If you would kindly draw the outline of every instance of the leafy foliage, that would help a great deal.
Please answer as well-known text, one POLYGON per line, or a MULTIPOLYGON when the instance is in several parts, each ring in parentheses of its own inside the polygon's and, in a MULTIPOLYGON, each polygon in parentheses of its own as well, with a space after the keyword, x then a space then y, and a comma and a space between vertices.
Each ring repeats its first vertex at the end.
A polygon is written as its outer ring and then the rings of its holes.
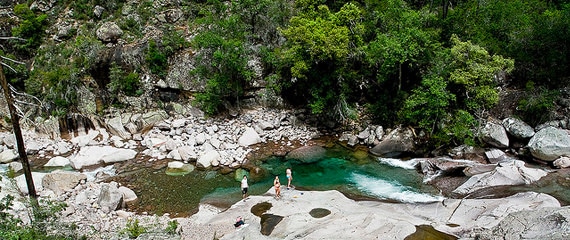
POLYGON ((131 220, 133 219, 129 219, 127 222, 125 229, 123 229, 123 233, 127 234, 129 238, 134 239, 146 232, 147 232, 146 228, 142 226, 139 224, 139 220, 137 219, 131 220))
POLYGON ((285 69, 291 75, 291 80, 282 83, 285 88, 290 88, 290 91, 296 92, 294 97, 300 97, 308 99, 308 103, 313 113, 319 114, 324 113, 326 109, 333 109, 338 103, 338 95, 351 96, 351 82, 346 78, 354 74, 349 68, 350 64, 349 60, 354 59, 359 56, 353 54, 362 44, 363 27, 360 22, 361 14, 361 9, 353 3, 347 3, 336 13, 331 12, 326 5, 313 5, 308 2, 297 2, 304 9, 300 14, 291 18, 288 28, 282 30, 282 34, 289 40, 282 52, 282 59, 285 69))
POLYGON ((21 18, 21 21, 17 27, 12 28, 12 35, 18 37, 25 39, 25 41, 20 41, 16 40, 12 41, 12 42, 16 49, 26 55, 31 54, 40 46, 43 41, 44 36, 48 21, 48 16, 45 14, 36 14, 31 10, 29 8, 27 4, 17 4, 14 8, 14 12, 17 16, 21 18))
MULTIPOLYGON (((205 91, 196 95, 195 102, 208 114, 212 115, 220 112, 226 104, 238 104, 244 93, 244 89, 248 87, 254 75, 253 69, 248 64, 251 55, 257 54, 252 48, 248 48, 249 41, 255 41, 259 36, 256 20, 250 20, 269 16, 269 12, 262 11, 262 9, 275 9, 272 4, 279 4, 283 1, 272 2, 265 1, 254 9, 247 8, 254 2, 248 1, 234 2, 230 7, 213 1, 210 13, 201 13, 204 15, 198 22, 212 26, 195 37, 193 43, 195 47, 201 49, 197 57, 199 63, 192 72, 197 79, 206 82, 205 91), (251 19, 247 22, 243 22, 242 19, 251 19), (249 10, 245 12, 241 12, 245 9, 249 10)), ((269 28, 274 29, 275 26, 269 28)))
POLYGON ((15 199, 12 195, 8 195, 0 200, 0 239, 13 240, 27 240, 44 239, 48 240, 53 239, 63 240, 64 239, 85 239, 85 236, 78 236, 74 231, 74 226, 63 224, 59 222, 57 213, 61 211, 65 206, 65 204, 48 201, 40 201, 40 203, 29 203, 31 211, 31 224, 24 224, 21 219, 14 216, 7 212, 12 206, 15 199))
POLYGON ((533 81, 529 81, 526 86, 528 94, 519 101, 517 108, 517 112, 523 120, 532 126, 551 120, 551 114, 544 114, 551 112, 556 108, 555 103, 559 96, 560 96, 560 92, 556 90, 549 90, 543 87, 536 87, 533 81))
POLYGON ((80 69, 74 67, 74 65, 69 63, 68 59, 74 54, 71 49, 63 45, 50 46, 42 49, 38 55, 43 57, 36 58, 37 67, 31 73, 30 78, 26 80, 25 85, 27 93, 38 96, 43 96, 43 100, 51 106, 48 107, 53 115, 65 114, 77 101, 77 88, 79 84, 80 69))
POLYGON ((562 81, 569 71, 570 65, 566 56, 570 50, 570 43, 563 40, 570 37, 569 23, 567 20, 570 15, 570 6, 567 2, 563 4, 549 4, 553 1, 529 0, 500 0, 496 1, 467 1, 454 10, 450 12, 448 22, 443 26, 449 35, 456 34, 465 39, 469 39, 493 53, 503 55, 513 59, 518 63, 513 75, 519 81, 513 82, 523 88, 527 80, 534 80, 538 86, 555 87, 567 85, 567 81, 562 81))
POLYGON ((488 109, 496 104, 499 100, 498 93, 496 89, 498 75, 503 71, 509 74, 514 68, 514 60, 506 59, 499 55, 495 55, 491 56, 485 49, 470 42, 461 42, 455 34, 451 40, 454 45, 451 49, 451 56, 453 60, 450 64, 451 71, 449 78, 450 82, 453 83, 457 94, 462 96, 464 106, 471 111, 475 111, 483 109, 488 109))
POLYGON ((448 50, 442 50, 437 56, 429 74, 423 79, 420 87, 413 90, 411 94, 406 100, 399 114, 402 120, 409 124, 417 124, 421 128, 429 130, 439 144, 455 142, 475 144, 471 133, 475 122, 474 114, 478 114, 498 103, 498 91, 495 87, 497 83, 497 75, 502 72, 511 72, 515 62, 497 55, 492 56, 484 49, 468 41, 463 42, 453 35, 452 41, 454 45, 448 50))
POLYGON ((442 119, 447 118, 448 111, 456 99, 454 94, 450 93, 447 87, 447 83, 442 77, 427 77, 422 82, 422 86, 413 90, 411 97, 407 98, 402 109, 399 114, 402 120, 409 123, 417 123, 420 128, 435 130, 435 127, 442 119))
POLYGON ((117 93, 121 92, 128 96, 137 96, 143 93, 139 90, 140 86, 139 75, 135 72, 125 73, 122 68, 113 61, 110 68, 110 82, 107 87, 111 93, 117 93))
POLYGON ((149 65, 149 66, 151 73, 155 74, 162 78, 166 76, 168 65, 167 55, 160 50, 155 40, 149 40, 148 51, 147 50, 146 60, 149 65))
POLYGON ((189 43, 182 37, 180 32, 176 31, 167 31, 170 33, 164 35, 159 42, 153 39, 149 40, 147 53, 146 56, 146 61, 149 65, 151 73, 155 74, 162 78, 166 77, 168 66, 168 58, 173 55, 176 51, 189 46, 189 43))
POLYGON ((165 230, 166 232, 167 233, 172 235, 175 234, 179 224, 177 220, 171 220, 173 221, 169 221, 167 226, 165 230))

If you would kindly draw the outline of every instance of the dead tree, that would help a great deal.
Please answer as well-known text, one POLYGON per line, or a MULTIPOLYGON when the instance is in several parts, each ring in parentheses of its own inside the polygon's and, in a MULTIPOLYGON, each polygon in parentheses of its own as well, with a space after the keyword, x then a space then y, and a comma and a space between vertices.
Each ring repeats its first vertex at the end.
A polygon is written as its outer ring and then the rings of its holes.
POLYGON ((37 199, 37 193, 36 193, 31 171, 30 166, 25 148, 21 130, 19 122, 19 115, 17 114, 12 95, 5 76, 3 70, 3 63, 0 58, 0 81, 9 110, 11 117, 11 121, 13 126, 13 130, 15 135, 20 160, 23 166, 25 177, 29 195, 32 199, 37 199))

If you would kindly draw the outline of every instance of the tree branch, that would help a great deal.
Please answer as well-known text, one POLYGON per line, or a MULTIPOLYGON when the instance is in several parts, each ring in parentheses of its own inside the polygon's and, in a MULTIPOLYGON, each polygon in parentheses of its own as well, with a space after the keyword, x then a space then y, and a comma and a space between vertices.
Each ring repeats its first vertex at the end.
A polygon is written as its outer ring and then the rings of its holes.
POLYGON ((22 38, 16 37, 0 37, 0 40, 16 40, 25 41, 27 40, 22 38))
POLYGON ((26 63, 19 61, 6 57, 2 56, 0 56, 0 58, 4 59, 2 60, 7 60, 12 62, 15 63, 24 65, 26 63))
POLYGON ((4 63, 5 62, 0 62, 1 66, 3 66, 11 70, 15 73, 17 73, 17 71, 10 66, 4 63))

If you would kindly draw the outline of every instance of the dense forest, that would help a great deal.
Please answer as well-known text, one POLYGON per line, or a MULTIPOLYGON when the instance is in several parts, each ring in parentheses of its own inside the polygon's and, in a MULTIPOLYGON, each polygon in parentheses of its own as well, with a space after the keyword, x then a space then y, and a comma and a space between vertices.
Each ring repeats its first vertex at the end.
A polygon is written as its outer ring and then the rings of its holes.
POLYGON ((216 0, 140 1, 63 0, 46 7, 38 7, 42 1, 22 1, 18 4, 4 3, 11 10, 2 16, 2 55, 6 77, 16 89, 41 99, 51 115, 62 116, 77 110, 77 88, 88 78, 103 74, 105 80, 91 87, 96 94, 108 96, 107 107, 120 105, 112 97, 122 95, 136 97, 146 93, 141 79, 147 74, 154 79, 164 78, 176 53, 191 49, 196 60, 196 68, 187 70, 192 78, 205 81, 202 91, 192 93, 193 102, 208 114, 213 115, 223 112, 227 102, 235 103, 244 98, 258 74, 270 89, 293 106, 308 109, 315 114, 345 123, 366 114, 374 123, 389 126, 400 124, 424 130, 434 144, 474 144, 473 130, 479 119, 487 118, 490 110, 498 104, 501 94, 510 90, 523 91, 522 97, 517 100, 516 115, 531 124, 537 124, 549 119, 561 89, 570 83, 570 0, 447 0, 442 1, 402 0, 327 1, 323 0, 256 0, 224 1, 216 0), (122 31, 121 44, 145 42, 143 63, 129 63, 115 61, 103 66, 98 60, 108 44, 98 40, 95 31, 102 23, 115 21, 122 31), (156 21, 157 14, 172 9, 181 9, 183 24, 156 21), (164 34, 153 36, 149 29, 157 29, 164 34), (258 70, 252 61, 257 61, 262 68, 258 70), (61 34, 62 25, 70 26, 61 34))

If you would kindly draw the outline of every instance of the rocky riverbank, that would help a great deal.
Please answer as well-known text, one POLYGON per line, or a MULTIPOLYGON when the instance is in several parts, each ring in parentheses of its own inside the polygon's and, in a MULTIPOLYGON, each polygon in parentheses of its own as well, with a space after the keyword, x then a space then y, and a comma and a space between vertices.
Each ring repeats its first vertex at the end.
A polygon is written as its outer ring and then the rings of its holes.
MULTIPOLYGON (((66 203, 67 207, 61 214, 61 221, 77 225, 77 231, 93 239, 120 239, 128 237, 125 231, 128 220, 137 219, 148 231, 139 238, 146 239, 248 238, 259 239, 291 239, 299 236, 309 239, 356 237, 362 239, 375 239, 379 238, 402 239, 414 233, 417 227, 427 225, 452 237, 492 239, 493 231, 508 233, 512 231, 524 233, 512 239, 523 239, 527 236, 568 237, 569 229, 563 224, 568 218, 568 209, 551 196, 535 193, 525 193, 498 199, 453 199, 493 186, 516 185, 533 183, 549 173, 548 167, 541 169, 530 168, 523 162, 498 149, 481 150, 465 148, 456 149, 446 157, 412 159, 395 164, 406 164, 423 172, 427 182, 439 183, 431 180, 454 173, 461 172, 472 179, 455 183, 443 194, 449 197, 441 202, 426 204, 387 203, 351 200, 336 192, 285 191, 283 199, 273 200, 272 189, 262 196, 253 196, 245 202, 238 202, 226 210, 203 204, 197 214, 185 218, 172 218, 168 213, 160 216, 146 213, 138 214, 124 210, 137 202, 137 197, 132 190, 115 182, 107 182, 108 177, 124 171, 132 170, 132 166, 162 168, 178 171, 191 171, 195 168, 232 172, 238 177, 244 174, 255 174, 255 166, 248 163, 252 159, 272 155, 288 156, 303 161, 316 161, 323 152, 320 143, 313 140, 320 135, 316 128, 307 126, 298 121, 298 115, 288 111, 256 109, 229 120, 206 119, 194 110, 182 117, 160 118, 138 118, 119 116, 130 121, 109 120, 107 125, 90 129, 69 139, 55 138, 37 135, 37 131, 25 131, 26 148, 35 166, 45 163, 44 167, 66 169, 48 172, 33 172, 36 190, 42 198, 66 203), (519 211, 530 211, 535 218, 526 220, 546 223, 534 225, 540 228, 511 229, 515 226, 502 222, 504 218, 520 217, 519 211), (249 227, 236 231, 231 224, 237 215, 247 216, 249 227), (168 235, 164 229, 172 219, 179 223, 178 234, 168 235), (255 206, 268 203, 272 206, 264 211, 252 211, 255 206), (311 215, 313 209, 330 214, 319 217, 311 215), (267 221, 273 222, 270 232, 263 223, 267 221)), ((350 146, 370 146, 371 152, 392 154, 410 151, 413 145, 397 145, 409 141, 412 136, 408 129, 384 129, 379 126, 369 126, 354 134, 348 133, 336 137, 350 146)), ((5 132, 2 136, 2 152, 0 156, 2 169, 21 171, 21 165, 15 161, 14 136, 5 132)), ((0 198, 9 194, 17 196, 27 192, 23 175, 12 181, 3 175, 0 198)), ((19 198, 10 213, 28 222, 28 209, 23 198, 19 198)), ((496 136, 496 130, 489 133, 489 142, 506 142, 502 135, 496 136)), ((563 144, 567 137, 561 135, 565 131, 544 127, 549 131, 559 133, 557 137, 563 144)), ((542 143, 534 149, 547 149, 545 137, 531 141, 542 143)), ((537 150, 536 152, 553 160, 552 154, 537 150)), ((559 143, 555 155, 566 150, 559 143)), ((543 132, 537 136, 549 135, 543 132)))

